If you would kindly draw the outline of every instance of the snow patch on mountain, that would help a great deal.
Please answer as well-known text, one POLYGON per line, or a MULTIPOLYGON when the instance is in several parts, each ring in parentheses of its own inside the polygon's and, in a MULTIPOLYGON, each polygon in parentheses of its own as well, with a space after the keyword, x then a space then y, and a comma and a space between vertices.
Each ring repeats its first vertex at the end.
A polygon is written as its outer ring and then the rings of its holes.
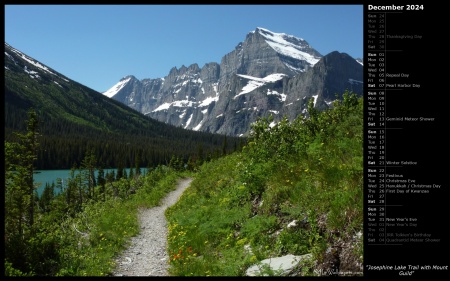
POLYGON ((205 118, 201 120, 201 121, 197 126, 192 129, 195 131, 196 131, 200 130, 202 126, 204 121, 205 121, 205 118))
POLYGON ((39 77, 38 72, 30 70, 28 70, 27 66, 24 66, 24 72, 28 74, 29 74, 29 75, 32 79, 36 78, 40 78, 40 75, 39 77))
POLYGON ((312 107, 316 107, 316 106, 318 95, 314 95, 312 96, 314 99, 314 106, 312 107))
POLYGON ((217 102, 219 100, 219 96, 217 92, 216 97, 209 97, 200 102, 201 103, 197 106, 202 107, 207 106, 213 102, 217 102))
POLYGON ((268 83, 274 82, 282 79, 287 74, 278 73, 274 73, 276 74, 271 74, 263 78, 259 78, 246 75, 238 74, 237 75, 241 77, 249 80, 247 85, 243 87, 240 93, 233 97, 233 99, 235 99, 239 96, 245 94, 246 94, 268 83))
MULTIPOLYGON (((40 69, 53 75, 57 76, 56 74, 51 71, 45 66, 36 61, 35 61, 28 57, 24 54, 17 50, 11 47, 11 51, 12 51, 15 53, 24 60, 29 63, 40 69)), ((6 51, 5 53, 7 54, 6 51)))
POLYGON ((292 38, 302 41, 306 41, 304 39, 295 37, 284 33, 275 33, 268 30, 264 28, 258 28, 260 34, 266 38, 266 42, 277 52, 283 55, 301 60, 307 61, 311 66, 317 63, 320 59, 299 49, 299 46, 288 41, 285 39, 292 38))
POLYGON ((185 126, 183 127, 186 129, 188 127, 192 120, 193 114, 194 113, 192 113, 187 121, 185 126))
POLYGON ((267 91, 267 95, 274 95, 278 96, 279 99, 283 102, 285 101, 287 96, 286 95, 282 93, 278 93, 278 92, 274 90, 268 89, 267 91))
POLYGON ((193 107, 193 106, 195 103, 191 101, 187 100, 181 100, 177 101, 174 101, 169 103, 165 103, 161 105, 157 108, 152 111, 153 112, 161 111, 162 110, 166 110, 173 106, 174 107, 193 107))
POLYGON ((17 61, 13 58, 15 57, 12 57, 9 53, 5 51, 4 53, 8 56, 7 57, 13 61, 15 65, 17 65, 17 61))

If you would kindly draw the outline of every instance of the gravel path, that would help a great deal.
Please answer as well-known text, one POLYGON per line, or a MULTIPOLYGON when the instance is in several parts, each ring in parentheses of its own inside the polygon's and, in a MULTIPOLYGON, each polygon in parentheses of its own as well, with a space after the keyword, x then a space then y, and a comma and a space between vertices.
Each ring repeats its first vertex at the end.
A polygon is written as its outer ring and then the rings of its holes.
POLYGON ((167 244, 167 223, 164 212, 167 208, 176 203, 183 192, 190 184, 193 179, 189 178, 186 179, 181 179, 178 184, 176 190, 172 191, 162 200, 161 205, 148 209, 144 209, 139 212, 139 218, 141 230, 137 236, 131 238, 131 244, 129 248, 125 250, 117 260, 117 267, 112 276, 168 276, 168 255, 166 250, 167 244))

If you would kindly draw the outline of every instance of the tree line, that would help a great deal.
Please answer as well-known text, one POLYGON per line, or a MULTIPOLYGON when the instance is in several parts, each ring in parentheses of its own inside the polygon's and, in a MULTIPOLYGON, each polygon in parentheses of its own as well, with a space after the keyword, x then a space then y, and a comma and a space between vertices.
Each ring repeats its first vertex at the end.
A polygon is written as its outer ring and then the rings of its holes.
POLYGON ((227 153, 238 149, 243 146, 244 139, 230 136, 187 130, 149 118, 119 102, 108 98, 76 82, 66 83, 61 82, 61 87, 52 82, 36 81, 19 72, 8 71, 5 75, 5 140, 12 142, 19 141, 13 132, 26 132, 26 126, 27 111, 31 108, 36 109, 39 126, 40 144, 35 164, 37 169, 70 169, 75 162, 78 166, 89 149, 93 149, 96 158, 106 168, 115 168, 121 165, 132 167, 138 154, 143 167, 150 167, 162 164, 167 165, 173 155, 180 157, 186 162, 191 158, 200 157, 199 150, 204 158, 223 153, 222 149, 226 139, 227 145, 225 149, 227 153))
MULTIPOLYGON (((143 167, 153 167, 159 165, 168 165, 173 155, 179 157, 183 162, 196 161, 202 161, 202 159, 217 157, 240 149, 243 145, 246 139, 221 135, 189 131, 174 127, 168 131, 162 129, 167 124, 161 124, 161 128, 153 130, 163 133, 154 137, 149 130, 136 133, 126 131, 114 132, 99 130, 69 122, 65 120, 51 120, 45 115, 40 115, 38 121, 40 128, 40 145, 37 151, 36 168, 41 170, 50 169, 69 169, 75 164, 79 165, 87 153, 93 153, 98 162, 105 168, 133 167, 137 159, 143 167)), ((26 121, 17 116, 18 120, 8 117, 8 124, 5 124, 5 140, 12 142, 19 141, 11 128, 15 126, 16 129, 23 132, 25 128, 17 125, 26 121)))

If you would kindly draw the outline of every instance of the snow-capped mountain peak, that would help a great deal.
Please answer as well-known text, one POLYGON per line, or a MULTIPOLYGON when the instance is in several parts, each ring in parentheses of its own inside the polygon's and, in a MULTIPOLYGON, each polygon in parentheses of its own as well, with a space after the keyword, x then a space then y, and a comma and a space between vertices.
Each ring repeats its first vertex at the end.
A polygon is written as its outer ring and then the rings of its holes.
POLYGON ((297 59, 306 61, 312 66, 318 62, 322 56, 319 53, 315 54, 311 54, 311 47, 304 39, 283 33, 275 33, 269 30, 264 28, 259 27, 253 32, 257 32, 265 38, 267 43, 277 52, 283 55, 297 59))
POLYGON ((127 77, 123 77, 118 83, 113 86, 108 90, 102 94, 108 97, 111 98, 119 92, 133 77, 134 76, 125 76, 127 77))
POLYGON ((272 114, 276 123, 285 115, 291 120, 306 112, 308 98, 314 97, 315 106, 322 109, 329 107, 336 93, 341 93, 346 89, 351 89, 358 93, 362 93, 362 65, 346 54, 332 53, 323 56, 308 44, 304 39, 283 33, 276 33, 264 28, 259 27, 245 35, 245 40, 237 44, 233 50, 223 56, 220 63, 210 62, 200 68, 196 63, 189 66, 173 67, 165 78, 139 80, 134 78, 125 77, 103 94, 121 102, 150 117, 182 128, 238 136, 248 134, 252 123, 262 117, 272 114))

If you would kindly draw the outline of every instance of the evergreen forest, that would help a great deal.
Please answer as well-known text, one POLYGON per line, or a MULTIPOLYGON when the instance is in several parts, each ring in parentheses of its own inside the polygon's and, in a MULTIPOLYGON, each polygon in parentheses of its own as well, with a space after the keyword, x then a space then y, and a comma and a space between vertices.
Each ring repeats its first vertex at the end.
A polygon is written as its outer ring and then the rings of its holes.
POLYGON ((20 64, 15 65, 11 60, 6 60, 5 65, 8 69, 5 73, 5 140, 9 142, 18 142, 16 132, 24 134, 26 130, 26 120, 30 109, 35 109, 38 129, 39 143, 37 150, 36 169, 42 170, 53 169, 70 169, 75 166, 79 166, 86 154, 92 154, 103 168, 134 167, 137 161, 143 167, 154 167, 162 164, 167 165, 174 156, 185 162, 200 162, 207 158, 216 157, 226 152, 234 151, 243 145, 245 139, 235 137, 182 129, 150 118, 79 83, 42 72, 39 79, 31 79, 20 64))

